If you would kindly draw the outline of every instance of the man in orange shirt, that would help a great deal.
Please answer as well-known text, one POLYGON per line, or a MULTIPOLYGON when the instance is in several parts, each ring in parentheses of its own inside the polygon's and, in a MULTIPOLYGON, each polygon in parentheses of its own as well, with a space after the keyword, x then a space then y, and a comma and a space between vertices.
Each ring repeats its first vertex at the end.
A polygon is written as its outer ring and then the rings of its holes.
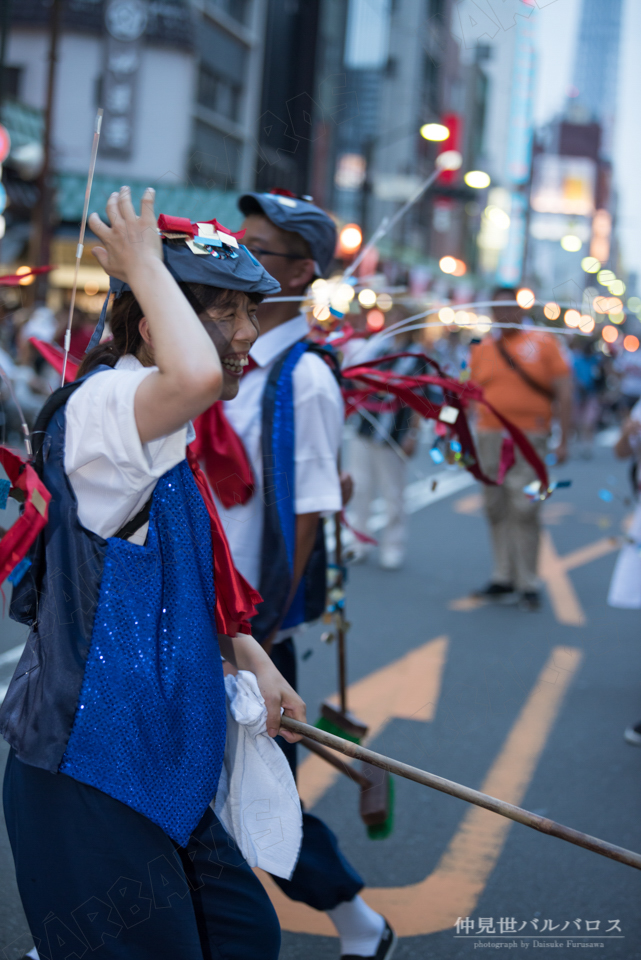
MULTIPOLYGON (((572 393, 570 371, 553 334, 519 329, 498 329, 471 350, 471 379, 483 388, 485 397, 493 407, 526 433, 539 455, 545 458, 553 410, 555 403, 561 427, 561 441, 556 450, 556 461, 561 464, 566 458, 571 416, 572 393)), ((519 451, 515 449, 516 463, 508 472, 502 486, 484 486, 485 509, 490 525, 494 557, 494 566, 490 584, 475 595, 481 598, 509 602, 519 599, 523 609, 537 609, 540 604, 537 564, 540 532, 540 501, 531 501, 522 489, 537 476, 519 451)), ((477 423, 479 456, 484 470, 492 479, 497 477, 503 436, 501 424, 484 406, 479 405, 477 423)), ((507 304, 493 309, 496 322, 520 324, 523 318, 519 307, 507 304)), ((516 291, 512 288, 502 287, 494 291, 493 300, 516 301, 516 291)))

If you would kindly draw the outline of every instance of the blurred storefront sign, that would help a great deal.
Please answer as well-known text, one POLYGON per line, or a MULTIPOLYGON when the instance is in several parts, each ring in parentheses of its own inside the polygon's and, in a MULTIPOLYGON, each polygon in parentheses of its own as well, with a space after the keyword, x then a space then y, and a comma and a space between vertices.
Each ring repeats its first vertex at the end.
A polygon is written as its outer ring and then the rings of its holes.
POLYGON ((590 255, 598 260, 602 263, 606 263, 610 255, 610 239, 612 231, 612 217, 608 210, 604 209, 598 209, 595 214, 592 223, 592 235, 590 247, 590 255))
POLYGON ((148 7, 145 0, 112 0, 105 7, 106 43, 106 55, 102 94, 104 112, 101 147, 101 155, 128 160, 132 154, 134 121, 135 99, 141 51, 141 39, 146 29, 148 18, 148 7))
POLYGON ((353 153, 344 153, 338 159, 334 179, 336 187, 343 190, 356 190, 360 189, 366 179, 367 166, 365 157, 361 154, 353 153))
POLYGON ((537 240, 547 240, 557 242, 567 235, 572 234, 576 236, 584 243, 589 241, 591 230, 589 219, 555 215, 535 214, 531 218, 529 230, 530 235, 537 240))
POLYGON ((589 217, 594 211, 597 165, 594 160, 586 157, 572 157, 552 155, 540 155, 535 158, 531 200, 532 209, 539 213, 575 215, 589 217))
POLYGON ((417 175, 405 174, 393 174, 387 175, 385 174, 374 177, 374 194, 379 199, 384 200, 404 202, 414 195, 420 186, 421 182, 421 178, 417 175))
POLYGON ((516 35, 512 76, 506 160, 506 182, 513 187, 509 214, 510 220, 507 242, 500 254, 496 278, 499 283, 510 285, 518 283, 522 276, 526 239, 526 227, 528 200, 524 188, 530 181, 533 134, 533 100, 536 58, 535 37, 535 18, 515 17, 516 35))
POLYGON ((344 63, 350 69, 380 69, 387 63, 389 49, 391 0, 349 0, 344 63))

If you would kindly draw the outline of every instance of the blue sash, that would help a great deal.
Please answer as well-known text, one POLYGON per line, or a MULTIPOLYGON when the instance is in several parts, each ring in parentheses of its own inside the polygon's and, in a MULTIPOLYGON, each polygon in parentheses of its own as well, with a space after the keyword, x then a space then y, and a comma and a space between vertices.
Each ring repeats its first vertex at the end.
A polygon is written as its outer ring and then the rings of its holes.
POLYGON ((306 339, 295 344, 278 359, 268 377, 262 400, 262 446, 264 517, 259 591, 264 599, 252 621, 252 634, 262 643, 276 628, 285 629, 319 618, 324 611, 326 591, 326 557, 323 524, 319 523, 314 547, 292 603, 286 608, 292 580, 295 549, 296 520, 295 513, 295 426, 292 377, 296 365, 304 353, 309 350, 334 358, 333 354, 306 339))

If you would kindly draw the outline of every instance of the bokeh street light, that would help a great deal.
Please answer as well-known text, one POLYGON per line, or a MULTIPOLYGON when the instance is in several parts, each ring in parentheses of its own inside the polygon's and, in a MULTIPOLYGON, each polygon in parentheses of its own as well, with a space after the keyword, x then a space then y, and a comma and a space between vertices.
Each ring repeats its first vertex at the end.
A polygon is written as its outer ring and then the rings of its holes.
POLYGON ((558 319, 561 313, 561 309, 559 305, 555 302, 549 302, 545 304, 543 309, 544 315, 547 319, 552 320, 558 319))
POLYGON ((583 245, 579 237, 575 235, 569 234, 562 237, 560 243, 562 248, 568 252, 576 252, 580 251, 583 245))
POLYGON ((347 224, 341 230, 339 235, 337 257, 348 257, 354 255, 358 250, 361 245, 363 237, 360 227, 356 224, 347 224))
POLYGON ((31 266, 20 266, 16 271, 16 275, 22 277, 18 282, 20 286, 27 286, 33 283, 35 279, 34 275, 30 273, 31 270, 31 266))
POLYGON ((359 292, 358 296, 358 300, 361 305, 366 308, 372 308, 376 303, 376 293, 367 287, 359 292))
POLYGON ((596 273, 601 269, 601 262, 597 259, 591 256, 587 256, 582 259, 581 264, 582 269, 586 272, 591 274, 596 273))
POLYGON ((371 309, 367 315, 367 328, 373 331, 378 331, 383 328, 385 321, 384 313, 377 309, 371 309))
POLYGON ((456 150, 447 150, 437 156, 435 161, 435 165, 439 170, 448 171, 456 171, 462 166, 462 156, 460 152, 456 150))
POLYGON ((446 140, 450 137, 450 132, 447 126, 439 123, 426 123, 420 127, 420 135, 426 140, 434 142, 441 142, 446 140))
POLYGON ((443 273, 455 276, 462 276, 466 273, 467 268, 464 262, 452 256, 444 256, 439 261, 439 267, 443 273))
POLYGON ((464 177, 464 181, 468 187, 476 189, 483 189, 488 187, 491 182, 490 176, 484 171, 475 170, 473 171, 468 171, 464 177))
POLYGON ((530 288, 520 288, 516 294, 516 300, 519 306, 523 309, 531 309, 535 303, 535 294, 530 288))

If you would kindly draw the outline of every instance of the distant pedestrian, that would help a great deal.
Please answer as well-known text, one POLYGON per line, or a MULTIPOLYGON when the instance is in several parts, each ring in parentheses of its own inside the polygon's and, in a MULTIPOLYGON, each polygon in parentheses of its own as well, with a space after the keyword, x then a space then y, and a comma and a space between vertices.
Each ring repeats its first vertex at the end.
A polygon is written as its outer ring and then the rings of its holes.
MULTIPOLYGON (((408 461, 415 453, 419 434, 420 416, 387 393, 369 399, 356 418, 357 432, 350 445, 350 469, 354 483, 354 492, 351 504, 351 517, 356 529, 365 532, 374 498, 380 494, 385 501, 386 524, 380 534, 379 563, 384 569, 393 570, 401 567, 405 557, 406 523, 404 508, 404 492, 407 481, 408 461)), ((421 344, 413 342, 412 333, 401 333, 393 338, 373 342, 381 346, 364 347, 362 352, 355 356, 352 362, 357 363, 401 353, 413 354, 383 363, 378 369, 390 370, 403 375, 413 375, 428 372, 421 344)), ((388 313, 388 325, 404 318, 404 311, 399 308, 388 313)), ((364 559, 368 551, 367 544, 358 544, 353 548, 357 559, 364 559)))
MULTIPOLYGON (((634 464, 633 477, 637 501, 631 525, 626 536, 627 541, 620 552, 613 572, 608 595, 608 602, 610 606, 628 609, 641 609, 641 501, 638 497, 639 491, 638 465, 641 460, 641 399, 635 405, 623 426, 620 437, 614 448, 616 456, 621 459, 632 458, 634 464)), ((641 746, 641 721, 635 725, 628 727, 624 733, 625 740, 632 745, 641 746)))
POLYGON ((614 363, 614 370, 620 377, 621 403, 625 411, 630 411, 641 397, 641 349, 631 352, 624 349, 616 359, 614 363))
POLYGON ((579 454, 587 459, 591 457, 594 434, 600 415, 600 394, 604 385, 603 362, 603 354, 595 351, 593 341, 584 337, 576 337, 572 347, 572 356, 574 379, 574 425, 579 446, 579 454))
MULTIPOLYGON (((561 426, 561 441, 556 451, 557 463, 565 461, 571 417, 572 393, 569 367, 553 335, 526 329, 496 329, 471 351, 471 379, 482 387, 486 398, 498 411, 525 432, 540 457, 545 459, 554 405, 556 402, 561 426)), ((523 608, 532 610, 540 607, 540 587, 537 570, 540 530, 540 501, 527 498, 523 488, 537 478, 535 472, 519 451, 515 450, 516 463, 508 472, 501 486, 484 486, 483 495, 492 537, 494 564, 490 583, 475 594, 479 598, 508 602, 519 601, 523 608)), ((492 479, 498 475, 504 433, 500 422, 484 407, 479 405, 477 426, 479 455, 483 469, 492 479)), ((495 307, 493 312, 496 322, 522 324, 522 314, 518 305, 495 307)), ((516 301, 516 291, 512 288, 502 287, 494 291, 493 300, 516 301)))

